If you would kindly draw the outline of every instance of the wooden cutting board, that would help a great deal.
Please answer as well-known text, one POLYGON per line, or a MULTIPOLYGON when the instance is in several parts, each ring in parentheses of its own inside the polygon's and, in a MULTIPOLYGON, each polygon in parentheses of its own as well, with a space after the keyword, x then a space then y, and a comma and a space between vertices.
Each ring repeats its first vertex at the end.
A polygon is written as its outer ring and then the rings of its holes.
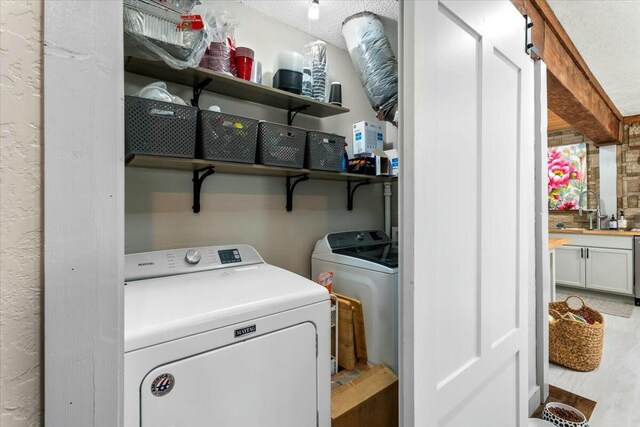
POLYGON ((350 302, 344 299, 338 297, 338 363, 342 368, 350 370, 354 368, 357 362, 355 341, 354 322, 354 308, 350 302))
MULTIPOLYGON (((339 294, 335 294, 338 300, 350 304, 352 309, 350 325, 352 329, 355 352, 355 356, 357 363, 366 364, 368 360, 363 310, 362 304, 358 300, 339 294)), ((339 317, 339 329, 343 320, 343 319, 339 317)), ((347 318, 345 322, 349 321, 347 318)))

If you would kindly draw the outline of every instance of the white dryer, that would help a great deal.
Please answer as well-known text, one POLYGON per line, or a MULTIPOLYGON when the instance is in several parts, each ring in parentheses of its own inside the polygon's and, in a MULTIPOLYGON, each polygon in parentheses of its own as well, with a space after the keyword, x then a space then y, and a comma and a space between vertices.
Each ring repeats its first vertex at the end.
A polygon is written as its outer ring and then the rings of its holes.
POLYGON ((363 307, 368 358, 371 363, 383 363, 398 373, 398 252, 397 243, 393 242, 383 231, 375 230, 330 233, 317 242, 312 257, 312 279, 324 272, 334 272, 333 288, 335 292, 360 300, 363 307))
POLYGON ((243 427, 330 427, 330 304, 327 291, 310 280, 265 263, 252 246, 234 245, 140 253, 126 256, 124 377, 125 381, 125 427, 184 427, 207 426, 243 427))

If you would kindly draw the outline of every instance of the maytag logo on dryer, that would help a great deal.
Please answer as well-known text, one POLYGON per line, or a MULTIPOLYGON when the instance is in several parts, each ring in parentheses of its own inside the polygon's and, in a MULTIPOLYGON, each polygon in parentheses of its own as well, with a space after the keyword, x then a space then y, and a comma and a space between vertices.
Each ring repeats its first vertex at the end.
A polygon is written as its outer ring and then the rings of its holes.
POLYGON ((140 267, 149 266, 155 265, 155 263, 153 262, 140 262, 142 263, 138 263, 139 268, 140 267))
POLYGON ((250 326, 238 329, 235 330, 234 334, 235 338, 238 338, 248 334, 255 333, 256 331, 256 325, 252 325, 250 326))
POLYGON ((151 385, 151 393, 157 397, 161 397, 169 393, 173 388, 175 383, 175 379, 173 375, 168 373, 164 373, 155 378, 151 385))

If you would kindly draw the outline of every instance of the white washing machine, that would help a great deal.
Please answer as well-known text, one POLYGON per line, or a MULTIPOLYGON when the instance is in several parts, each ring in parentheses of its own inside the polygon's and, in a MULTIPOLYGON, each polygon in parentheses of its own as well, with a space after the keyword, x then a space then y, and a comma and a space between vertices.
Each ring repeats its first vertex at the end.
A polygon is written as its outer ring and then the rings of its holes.
POLYGON ((295 274, 265 263, 252 246, 232 245, 140 253, 126 256, 125 316, 124 320, 125 338, 124 376, 125 380, 125 427, 184 427, 207 426, 243 427, 330 427, 330 302, 326 290, 317 284, 295 274))
POLYGON ((363 307, 368 358, 371 363, 383 363, 398 373, 398 252, 397 245, 383 231, 375 230, 330 233, 317 242, 312 257, 312 279, 324 272, 334 272, 333 288, 335 292, 360 300, 363 307))

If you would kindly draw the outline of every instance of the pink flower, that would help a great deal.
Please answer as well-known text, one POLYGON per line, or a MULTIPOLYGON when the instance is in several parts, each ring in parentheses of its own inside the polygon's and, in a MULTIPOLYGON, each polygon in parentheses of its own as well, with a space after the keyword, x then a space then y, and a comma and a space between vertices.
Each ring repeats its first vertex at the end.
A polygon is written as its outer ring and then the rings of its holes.
POLYGON ((560 158, 555 158, 548 163, 548 168, 549 184, 552 188, 556 188, 568 185, 571 178, 571 173, 575 172, 575 168, 571 165, 570 161, 560 158))
POLYGON ((571 210, 576 208, 576 206, 577 202, 574 200, 564 200, 560 205, 555 208, 558 210, 571 210))
POLYGON ((549 163, 554 160, 561 158, 562 153, 555 148, 548 152, 548 163, 549 163))

